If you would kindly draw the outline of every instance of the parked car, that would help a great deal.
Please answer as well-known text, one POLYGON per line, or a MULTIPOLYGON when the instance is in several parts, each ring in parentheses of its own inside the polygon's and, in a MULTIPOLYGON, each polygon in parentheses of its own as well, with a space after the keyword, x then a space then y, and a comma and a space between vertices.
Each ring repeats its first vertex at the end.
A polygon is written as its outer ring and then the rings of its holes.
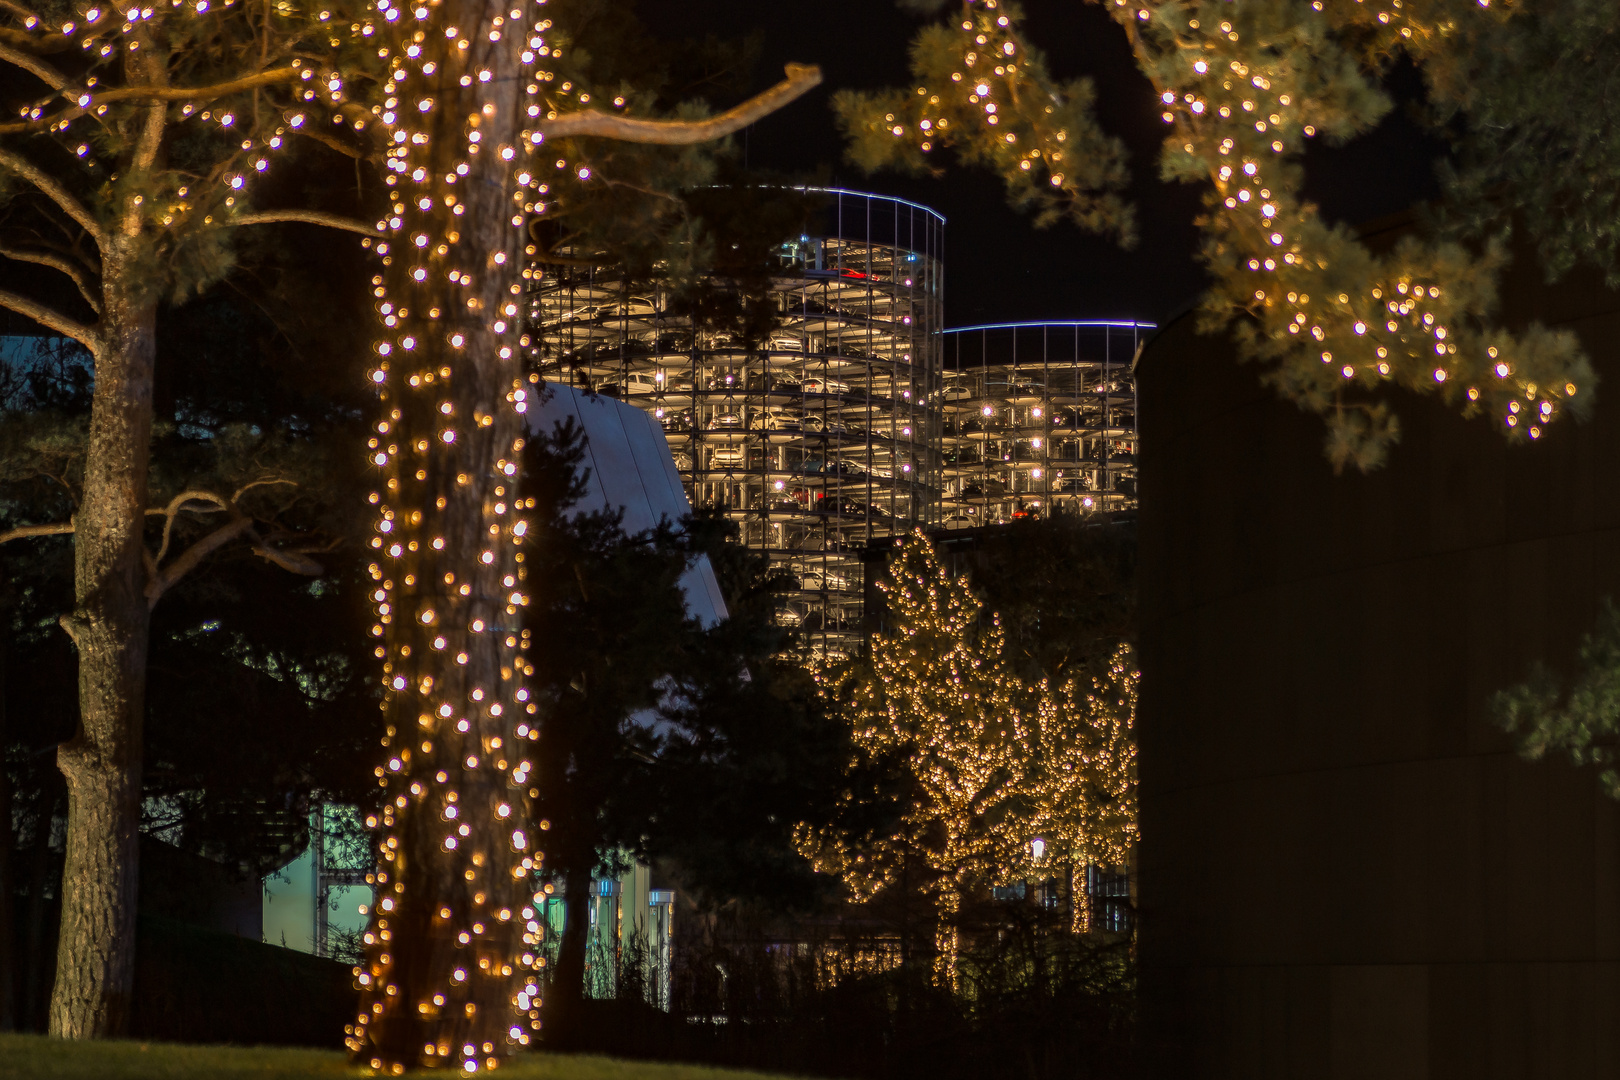
POLYGON ((746 460, 746 448, 740 446, 718 446, 711 449, 710 456, 710 468, 731 468, 743 466, 746 460))
POLYGON ((679 410, 659 408, 654 410, 654 415, 666 432, 673 431, 686 431, 692 429, 692 410, 679 410))
POLYGON ((746 388, 750 390, 759 390, 797 392, 801 390, 801 384, 797 377, 789 373, 754 370, 747 373, 746 388))
POLYGON ((945 402, 954 402, 966 400, 972 398, 972 392, 967 382, 946 382, 941 391, 941 400, 945 402))
POLYGON ((979 523, 965 513, 957 513, 944 519, 942 527, 947 530, 963 529, 976 527, 979 523))
POLYGON ((803 430, 805 418, 801 415, 784 409, 765 409, 758 412, 758 426, 764 430, 787 431, 797 432, 803 430))
POLYGON ((743 417, 740 409, 732 407, 722 411, 716 412, 709 420, 706 426, 710 430, 740 430, 743 425, 743 417))
POLYGON ((598 392, 604 395, 622 398, 631 395, 649 395, 657 393, 662 389, 662 385, 651 372, 627 372, 603 384, 598 392))
POLYGON ((813 413, 804 414, 802 425, 803 429, 807 431, 827 435, 842 435, 847 433, 848 429, 842 420, 837 417, 813 413))
POLYGON ((801 384, 805 393, 834 394, 848 394, 851 390, 850 385, 842 381, 821 376, 812 376, 804 379, 801 384))

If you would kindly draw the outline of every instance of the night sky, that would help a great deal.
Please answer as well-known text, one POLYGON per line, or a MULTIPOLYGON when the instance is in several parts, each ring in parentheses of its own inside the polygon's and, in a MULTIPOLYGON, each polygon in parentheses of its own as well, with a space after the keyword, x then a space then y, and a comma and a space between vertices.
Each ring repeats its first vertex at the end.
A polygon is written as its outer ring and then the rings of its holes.
MULTIPOLYGON (((1123 35, 1100 7, 1077 0, 1026 0, 1027 32, 1059 79, 1087 75, 1098 83, 1098 113, 1105 129, 1122 139, 1130 150, 1140 243, 1131 252, 1065 224, 1037 232, 1026 217, 1007 209, 1000 182, 983 171, 951 165, 940 179, 916 179, 893 174, 865 175, 846 162, 828 102, 836 89, 906 85, 906 48, 920 21, 888 0, 642 0, 642 18, 664 40, 714 35, 732 38, 757 29, 765 35, 756 90, 779 80, 786 61, 820 64, 825 84, 741 135, 751 165, 796 173, 838 186, 906 197, 935 208, 946 216, 947 324, 1052 319, 1133 318, 1161 323, 1194 303, 1205 279, 1196 259, 1199 189, 1159 182, 1157 160, 1164 129, 1150 86, 1137 71, 1123 35)), ((1343 148, 1316 147, 1307 158, 1308 192, 1329 218, 1355 224, 1396 212, 1436 193, 1431 162, 1440 152, 1398 107, 1377 130, 1343 148)), ((1409 101, 1421 93, 1418 78, 1399 71, 1391 83, 1399 98, 1409 101)))

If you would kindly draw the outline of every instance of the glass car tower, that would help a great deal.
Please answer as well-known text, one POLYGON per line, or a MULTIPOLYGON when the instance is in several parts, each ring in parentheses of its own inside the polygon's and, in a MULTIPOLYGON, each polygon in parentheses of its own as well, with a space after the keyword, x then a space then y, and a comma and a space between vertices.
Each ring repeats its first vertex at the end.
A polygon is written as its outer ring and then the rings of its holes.
POLYGON ((1136 398, 1133 365, 1152 325, 1131 320, 992 324, 943 331, 943 375, 940 395, 944 527, 965 528, 1063 512, 1085 513, 1133 509, 1136 504, 1136 398))
POLYGON ((821 227, 782 247, 771 283, 778 324, 765 341, 746 342, 672 314, 659 287, 633 288, 615 268, 543 268, 530 293, 531 359, 541 376, 633 402, 660 419, 692 505, 719 507, 740 526, 742 541, 789 572, 796 586, 782 596, 778 613, 812 655, 847 656, 859 641, 862 580, 854 550, 877 537, 940 524, 943 485, 941 348, 944 217, 929 208, 891 197, 824 189, 821 227))

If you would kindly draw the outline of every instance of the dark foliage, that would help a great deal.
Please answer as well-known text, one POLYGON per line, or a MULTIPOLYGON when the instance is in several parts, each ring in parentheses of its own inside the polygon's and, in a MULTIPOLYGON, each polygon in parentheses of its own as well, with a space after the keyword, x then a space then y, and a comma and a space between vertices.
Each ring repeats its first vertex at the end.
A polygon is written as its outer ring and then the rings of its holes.
POLYGON ((670 1012, 659 1011, 641 1000, 631 979, 616 1000, 591 1002, 584 1049, 623 1056, 694 1061, 804 1075, 901 1080, 973 1080, 1011 1074, 1033 1080, 1106 1080, 1133 1075, 1135 992, 1128 943, 1068 935, 1063 913, 1020 903, 987 905, 965 913, 978 930, 961 959, 965 991, 955 996, 930 984, 925 967, 892 967, 898 945, 887 933, 857 918, 798 928, 792 933, 741 918, 692 918, 701 928, 684 935, 676 952, 670 1012))

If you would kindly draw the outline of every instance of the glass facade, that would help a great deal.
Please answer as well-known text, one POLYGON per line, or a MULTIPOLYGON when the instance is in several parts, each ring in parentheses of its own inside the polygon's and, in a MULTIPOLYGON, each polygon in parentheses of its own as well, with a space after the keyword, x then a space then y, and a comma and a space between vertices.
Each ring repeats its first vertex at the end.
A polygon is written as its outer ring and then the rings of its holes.
POLYGON ((762 341, 745 341, 674 314, 659 287, 635 288, 614 267, 546 268, 529 293, 532 359, 543 378, 617 397, 647 410, 660 421, 692 505, 719 507, 740 525, 743 542, 791 573, 797 587, 783 595, 778 614, 814 655, 847 656, 859 639, 862 582, 855 551, 871 539, 939 524, 945 476, 941 451, 943 216, 918 204, 876 195, 824 189, 821 227, 782 247, 771 281, 778 326, 762 341))
POLYGON ((1133 509, 1136 504, 1136 396, 1133 364, 1153 324, 1127 321, 1004 323, 943 331, 940 446, 943 495, 941 524, 950 530, 1064 512, 1084 513, 1133 509))

